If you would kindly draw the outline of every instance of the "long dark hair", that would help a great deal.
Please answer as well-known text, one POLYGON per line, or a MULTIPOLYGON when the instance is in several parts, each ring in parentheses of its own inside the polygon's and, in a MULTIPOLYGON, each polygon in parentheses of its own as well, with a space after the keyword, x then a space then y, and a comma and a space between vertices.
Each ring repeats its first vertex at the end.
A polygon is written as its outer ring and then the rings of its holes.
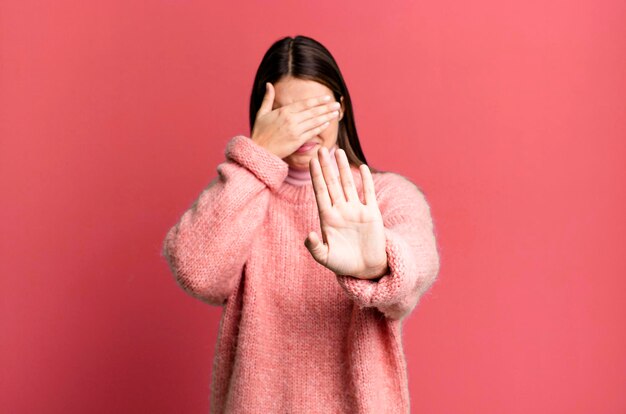
POLYGON ((357 167, 365 162, 372 172, 385 172, 372 167, 367 163, 360 144, 355 124, 351 98, 338 65, 329 51, 319 42, 309 37, 299 35, 294 37, 285 37, 272 44, 265 54, 260 64, 255 77, 250 100, 250 110, 249 115, 250 131, 253 130, 256 117, 266 91, 266 82, 276 83, 285 76, 314 81, 324 85, 330 89, 338 103, 343 96, 344 113, 338 127, 337 145, 345 151, 350 164, 357 167))

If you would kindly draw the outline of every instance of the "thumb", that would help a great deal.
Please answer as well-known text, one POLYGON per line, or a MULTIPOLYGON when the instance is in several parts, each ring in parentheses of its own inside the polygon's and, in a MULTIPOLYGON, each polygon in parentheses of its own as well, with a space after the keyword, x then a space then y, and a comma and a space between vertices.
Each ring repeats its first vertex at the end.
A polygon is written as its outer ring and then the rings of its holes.
POLYGON ((266 89, 264 97, 260 107, 257 113, 257 118, 267 113, 271 112, 274 101, 275 93, 272 83, 266 81, 266 89))
POLYGON ((305 240, 305 245, 315 260, 319 263, 324 265, 327 263, 328 251, 328 246, 321 242, 319 238, 315 232, 310 232, 305 240))

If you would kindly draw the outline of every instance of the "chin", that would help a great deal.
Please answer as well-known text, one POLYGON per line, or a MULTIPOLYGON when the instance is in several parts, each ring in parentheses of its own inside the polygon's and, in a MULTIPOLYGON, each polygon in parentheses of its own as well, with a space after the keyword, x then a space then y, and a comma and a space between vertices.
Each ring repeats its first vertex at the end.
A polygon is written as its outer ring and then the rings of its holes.
POLYGON ((292 165, 294 164, 289 164, 291 168, 298 170, 303 170, 301 171, 309 170, 309 166, 308 163, 306 164, 300 164, 292 165))
POLYGON ((308 170, 309 166, 310 160, 314 158, 313 154, 299 155, 292 154, 289 158, 289 161, 286 159, 283 160, 288 163, 291 168, 303 170, 308 170))

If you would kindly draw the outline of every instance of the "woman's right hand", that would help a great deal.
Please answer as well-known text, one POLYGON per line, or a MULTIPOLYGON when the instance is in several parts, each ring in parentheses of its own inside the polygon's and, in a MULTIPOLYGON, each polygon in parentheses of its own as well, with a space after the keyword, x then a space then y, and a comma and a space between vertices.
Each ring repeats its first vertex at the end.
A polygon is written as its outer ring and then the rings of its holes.
POLYGON ((267 81, 265 95, 256 117, 251 137, 253 141, 282 159, 295 152, 301 145, 327 128, 331 120, 337 117, 340 105, 337 101, 331 102, 332 97, 327 95, 300 100, 276 109, 272 110, 275 94, 274 86, 267 81))

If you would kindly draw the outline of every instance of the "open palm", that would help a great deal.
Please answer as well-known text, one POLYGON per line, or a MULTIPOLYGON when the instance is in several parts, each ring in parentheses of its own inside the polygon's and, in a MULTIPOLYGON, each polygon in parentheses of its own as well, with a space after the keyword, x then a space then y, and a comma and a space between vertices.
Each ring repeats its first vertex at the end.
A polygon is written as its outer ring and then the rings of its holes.
POLYGON ((309 232, 304 244, 316 261, 339 275, 348 275, 364 279, 372 279, 383 275, 387 269, 387 257, 385 247, 386 238, 384 232, 383 220, 376 200, 373 180, 369 168, 364 164, 359 167, 363 184, 364 203, 361 202, 354 183, 351 169, 344 150, 338 148, 335 153, 341 181, 336 178, 327 148, 323 146, 318 151, 318 159, 312 158, 309 166, 317 203, 322 234, 322 241, 315 232, 309 232))

